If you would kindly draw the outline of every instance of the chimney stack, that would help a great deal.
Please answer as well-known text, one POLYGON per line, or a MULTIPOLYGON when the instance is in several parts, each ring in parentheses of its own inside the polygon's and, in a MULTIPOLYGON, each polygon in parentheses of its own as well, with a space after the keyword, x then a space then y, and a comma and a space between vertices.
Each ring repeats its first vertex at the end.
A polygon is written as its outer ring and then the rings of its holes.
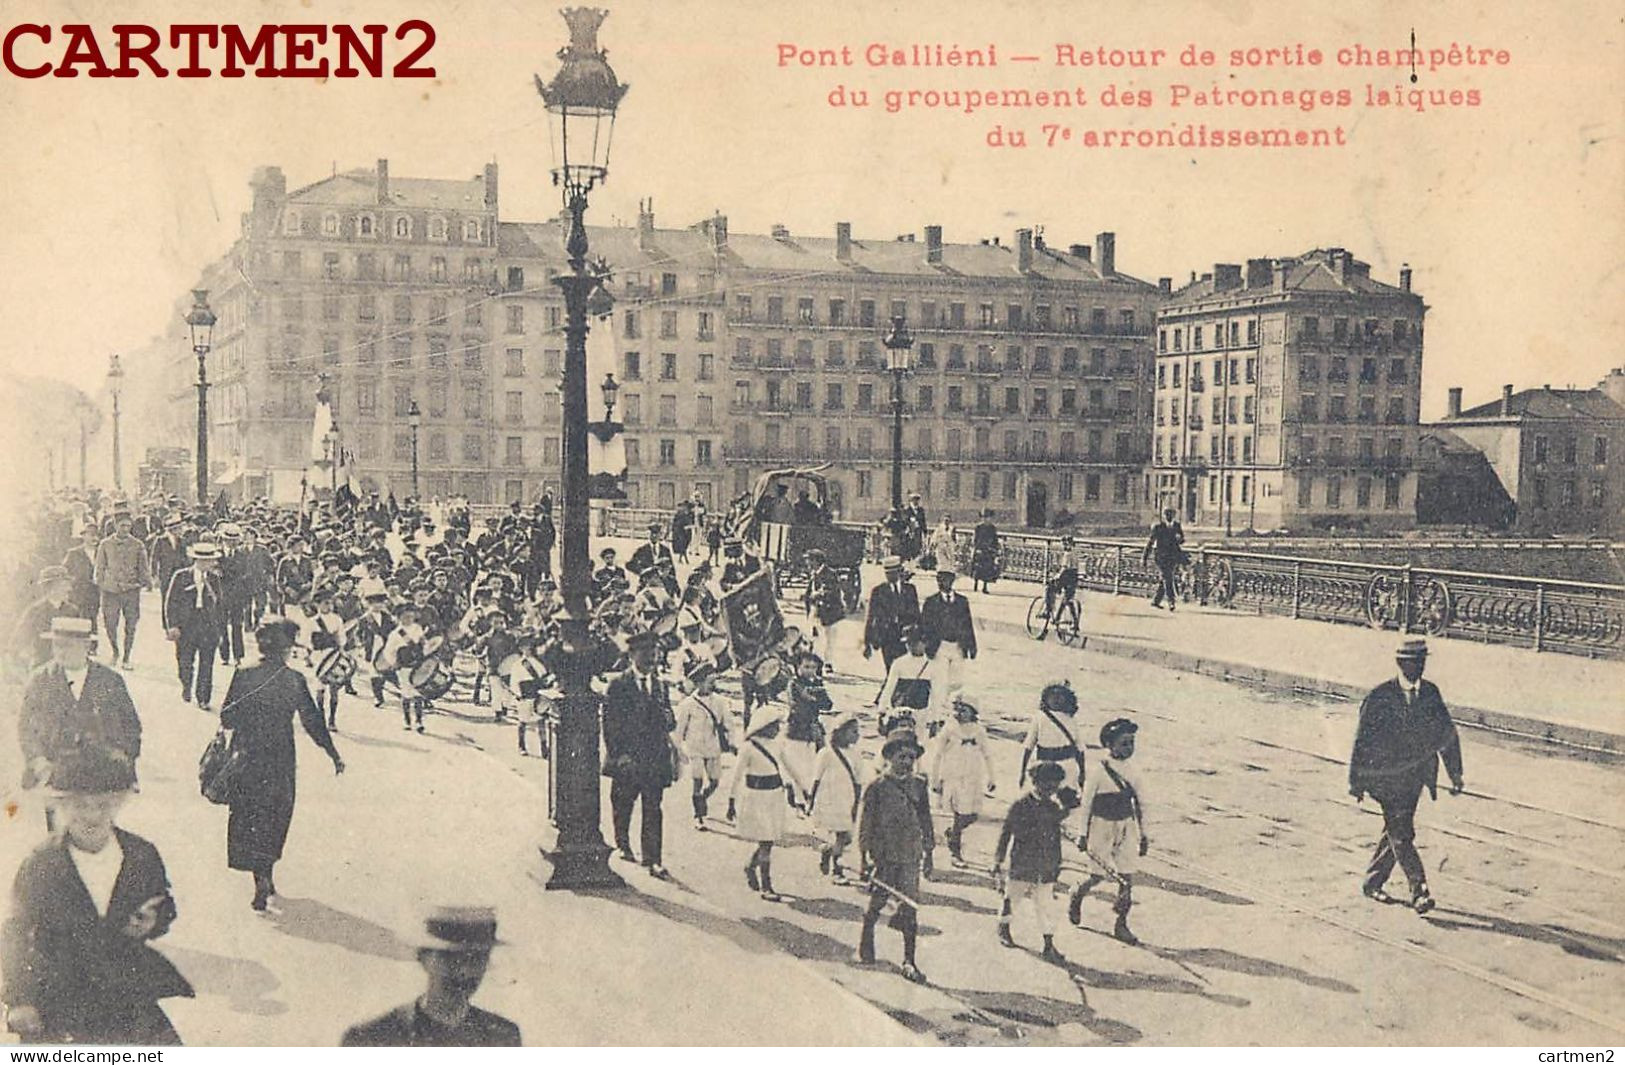
POLYGON ((1399 286, 1403 292, 1410 292, 1412 285, 1412 270, 1408 263, 1403 263, 1399 273, 1399 286))
POLYGON ((1249 258, 1246 264, 1246 282, 1245 287, 1249 289, 1270 287, 1272 280, 1272 264, 1269 258, 1249 258))
POLYGON ((1095 245, 1098 250, 1098 263, 1101 274, 1108 277, 1115 275, 1115 232, 1102 232, 1097 235, 1095 245))
POLYGON ((1501 414, 1504 416, 1510 416, 1512 412, 1512 400, 1514 388, 1511 384, 1503 385, 1501 404, 1501 414))
POLYGON ((839 261, 846 262, 850 261, 852 248, 851 231, 851 222, 837 222, 836 227, 836 257, 839 261))
POLYGON ((1075 257, 1080 258, 1086 261, 1092 261, 1092 249, 1090 245, 1080 244, 1071 244, 1068 251, 1075 257))
POLYGON ((1213 271, 1214 292, 1228 291, 1242 287, 1242 267, 1237 264, 1215 263, 1213 271))
POLYGON ((931 263, 942 263, 943 257, 942 227, 938 225, 926 225, 925 229, 926 247, 926 262, 931 263))
POLYGON ((640 199, 638 219, 638 237, 640 249, 647 252, 653 250, 655 223, 652 198, 645 200, 640 199))
POLYGON ((1448 418, 1459 418, 1462 410, 1463 388, 1459 387, 1453 387, 1448 390, 1448 418))
POLYGON ((1032 270, 1034 254, 1033 241, 1033 230, 1025 228, 1015 230, 1016 242, 1018 254, 1017 268, 1019 272, 1026 274, 1032 270))
POLYGON ((1172 277, 1159 277, 1158 284, 1159 293, 1164 296, 1171 296, 1172 277))
POLYGON ((390 203, 389 172, 389 164, 387 158, 379 158, 376 164, 376 193, 377 203, 381 205, 390 203))
POLYGON ((1272 288, 1275 293, 1280 294, 1286 292, 1287 270, 1287 263, 1278 261, 1273 264, 1272 288))
POLYGON ((711 233, 714 251, 720 257, 727 248, 728 240, 728 221, 727 216, 720 213, 715 213, 711 221, 711 233))
POLYGON ((776 223, 771 226, 770 231, 772 238, 777 241, 786 242, 790 241, 790 232, 787 227, 781 223, 776 223))
POLYGON ((494 212, 498 211, 498 167, 495 161, 484 165, 484 205, 487 210, 494 212))

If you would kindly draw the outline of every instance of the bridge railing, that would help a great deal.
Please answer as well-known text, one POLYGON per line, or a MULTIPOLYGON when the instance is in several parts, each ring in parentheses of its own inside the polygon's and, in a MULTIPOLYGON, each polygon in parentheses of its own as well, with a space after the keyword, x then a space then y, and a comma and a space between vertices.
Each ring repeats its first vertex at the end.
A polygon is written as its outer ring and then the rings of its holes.
MULTIPOLYGON (((1181 591, 1190 598, 1237 610, 1381 628, 1599 658, 1625 659, 1625 586, 1409 566, 1324 559, 1201 546, 1190 551, 1190 565, 1181 571, 1181 591)), ((1139 543, 1079 538, 1074 541, 1081 586, 1101 592, 1150 596, 1159 577, 1139 543)), ((1002 578, 1042 582, 1055 572, 1061 556, 1060 538, 1026 533, 1001 533, 998 559, 1002 578)), ((955 533, 957 560, 962 572, 971 564, 971 531, 955 533)))

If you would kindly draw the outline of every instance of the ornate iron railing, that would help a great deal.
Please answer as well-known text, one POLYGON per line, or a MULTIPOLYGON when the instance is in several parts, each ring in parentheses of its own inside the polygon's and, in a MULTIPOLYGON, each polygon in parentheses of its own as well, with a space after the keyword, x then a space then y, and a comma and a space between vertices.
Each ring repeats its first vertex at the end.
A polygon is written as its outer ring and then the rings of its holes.
MULTIPOLYGON (((1251 612, 1367 626, 1601 658, 1625 658, 1625 586, 1269 554, 1198 546, 1180 573, 1180 588, 1186 598, 1251 612)), ((1074 541, 1082 587, 1114 594, 1150 595, 1158 577, 1138 543, 1080 538, 1074 541)), ((1061 553, 1059 537, 1003 532, 998 551, 999 575, 1008 579, 1044 581, 1056 570, 1061 553)), ((971 531, 956 529, 957 560, 962 572, 972 564, 971 531)))

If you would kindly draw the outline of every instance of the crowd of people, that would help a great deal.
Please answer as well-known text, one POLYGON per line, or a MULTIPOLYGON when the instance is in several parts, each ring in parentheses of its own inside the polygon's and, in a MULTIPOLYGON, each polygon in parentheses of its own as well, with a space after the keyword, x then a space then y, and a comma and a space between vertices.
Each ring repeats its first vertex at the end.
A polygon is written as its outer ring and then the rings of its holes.
MULTIPOLYGON (((341 774, 342 705, 364 678, 376 709, 398 709, 403 730, 426 732, 442 700, 488 706, 492 721, 515 725, 519 753, 542 755, 564 664, 551 499, 475 523, 468 507, 396 505, 376 498, 295 511, 258 503, 200 511, 173 500, 58 499, 35 516, 34 600, 17 610, 9 658, 28 672, 19 725, 27 788, 46 790, 49 839, 20 870, 2 948, 10 1028, 29 1041, 165 1042, 177 1038, 158 1002, 191 989, 149 943, 178 913, 156 846, 115 826, 118 809, 139 778, 141 720, 121 674, 140 635, 141 591, 155 590, 181 701, 215 714, 214 665, 235 666, 218 711, 223 753, 205 794, 229 806, 226 865, 251 875, 253 911, 277 909, 275 872, 295 810, 296 723, 341 774), (63 880, 76 875, 92 891, 64 904, 63 880)), ((1148 850, 1146 795, 1132 718, 1114 718, 1087 737, 1075 693, 1065 682, 1044 685, 1025 736, 1019 776, 998 782, 979 698, 966 687, 965 666, 979 654, 977 621, 958 581, 951 529, 927 539, 923 511, 909 518, 916 568, 900 552, 888 556, 863 608, 862 652, 886 667, 878 692, 840 674, 828 631, 846 619, 815 577, 808 583, 807 618, 783 617, 767 643, 742 641, 729 609, 772 572, 738 522, 741 506, 710 516, 696 499, 649 532, 623 565, 614 546, 603 546, 592 578, 590 626, 616 855, 656 880, 667 879, 664 793, 688 779, 693 830, 737 837, 747 886, 769 904, 784 899, 773 883, 775 853, 799 821, 818 836, 817 864, 830 889, 867 893, 855 958, 873 965, 880 917, 902 936, 902 977, 926 983, 917 952, 922 879, 934 876, 938 831, 955 868, 972 867, 965 836, 1003 782, 1014 794, 986 867, 1001 898, 996 939, 1009 947, 1017 908, 1031 908, 1045 960, 1064 961, 1055 939, 1060 898, 1075 925, 1093 888, 1114 884, 1115 936, 1130 944, 1135 866, 1148 850), (687 561, 696 528, 717 533, 721 555, 687 561), (922 600, 913 577, 927 572, 937 589, 922 600), (1064 856, 1078 880, 1062 893, 1064 856)), ((1438 690, 1420 678, 1425 645, 1402 648, 1401 678, 1372 693, 1353 761, 1351 792, 1383 803, 1386 827, 1364 888, 1378 898, 1396 862, 1410 879, 1417 910, 1432 906, 1413 840, 1416 800, 1442 760, 1457 791, 1461 785, 1460 749, 1438 690)), ((496 936, 493 912, 431 914, 419 958, 430 979, 424 998, 345 1034, 347 1044, 489 1045, 518 1042, 518 1028, 469 1004, 496 936)), ((971 539, 970 573, 981 589, 997 577, 997 533, 987 516, 971 539)), ((1172 535, 1152 534, 1159 565, 1172 535)))

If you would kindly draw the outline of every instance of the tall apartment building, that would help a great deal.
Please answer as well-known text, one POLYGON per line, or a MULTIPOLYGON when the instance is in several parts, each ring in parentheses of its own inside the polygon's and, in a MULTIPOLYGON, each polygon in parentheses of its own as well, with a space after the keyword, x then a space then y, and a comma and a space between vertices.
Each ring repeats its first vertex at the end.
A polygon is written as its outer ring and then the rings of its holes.
MULTIPOLYGON (((667 509, 696 494, 713 506, 727 500, 721 460, 727 410, 719 356, 724 338, 723 297, 714 248, 700 231, 656 229, 652 204, 641 205, 637 227, 588 227, 590 256, 605 259, 613 271, 607 290, 614 300, 609 317, 593 320, 591 344, 613 345, 613 369, 619 388, 616 417, 624 426, 629 504, 667 509)), ((566 268, 561 221, 506 224, 499 227, 500 330, 492 342, 502 363, 501 451, 497 455, 505 500, 513 498, 521 476, 533 499, 532 478, 556 487, 559 470, 560 408, 558 382, 563 350, 563 299, 552 278, 566 268)), ((599 376, 587 383, 591 419, 603 418, 599 376)))
POLYGON ((1147 490, 1160 506, 1172 506, 1189 524, 1231 530, 1324 527, 1402 528, 1415 524, 1415 464, 1425 304, 1410 288, 1410 268, 1401 269, 1397 288, 1371 279, 1369 265, 1336 247, 1279 260, 1253 259, 1242 265, 1222 264, 1173 293, 1157 315, 1154 436, 1147 490))
POLYGON ((947 244, 940 226, 925 226, 924 239, 857 240, 844 222, 828 237, 793 236, 782 226, 765 235, 728 234, 725 217, 701 224, 716 249, 727 300, 729 429, 725 455, 735 493, 769 468, 829 464, 840 516, 864 521, 880 517, 889 505, 892 424, 891 379, 881 341, 892 317, 902 316, 914 334, 913 370, 905 382, 905 492, 918 491, 931 514, 967 519, 990 507, 1004 524, 1048 525, 1061 511, 1098 523, 1135 522, 1144 507, 1139 478, 1149 447, 1151 325, 1159 290, 1115 270, 1115 235, 1100 233, 1094 249, 1079 244, 1058 252, 1028 229, 1017 230, 1014 243, 947 244))

